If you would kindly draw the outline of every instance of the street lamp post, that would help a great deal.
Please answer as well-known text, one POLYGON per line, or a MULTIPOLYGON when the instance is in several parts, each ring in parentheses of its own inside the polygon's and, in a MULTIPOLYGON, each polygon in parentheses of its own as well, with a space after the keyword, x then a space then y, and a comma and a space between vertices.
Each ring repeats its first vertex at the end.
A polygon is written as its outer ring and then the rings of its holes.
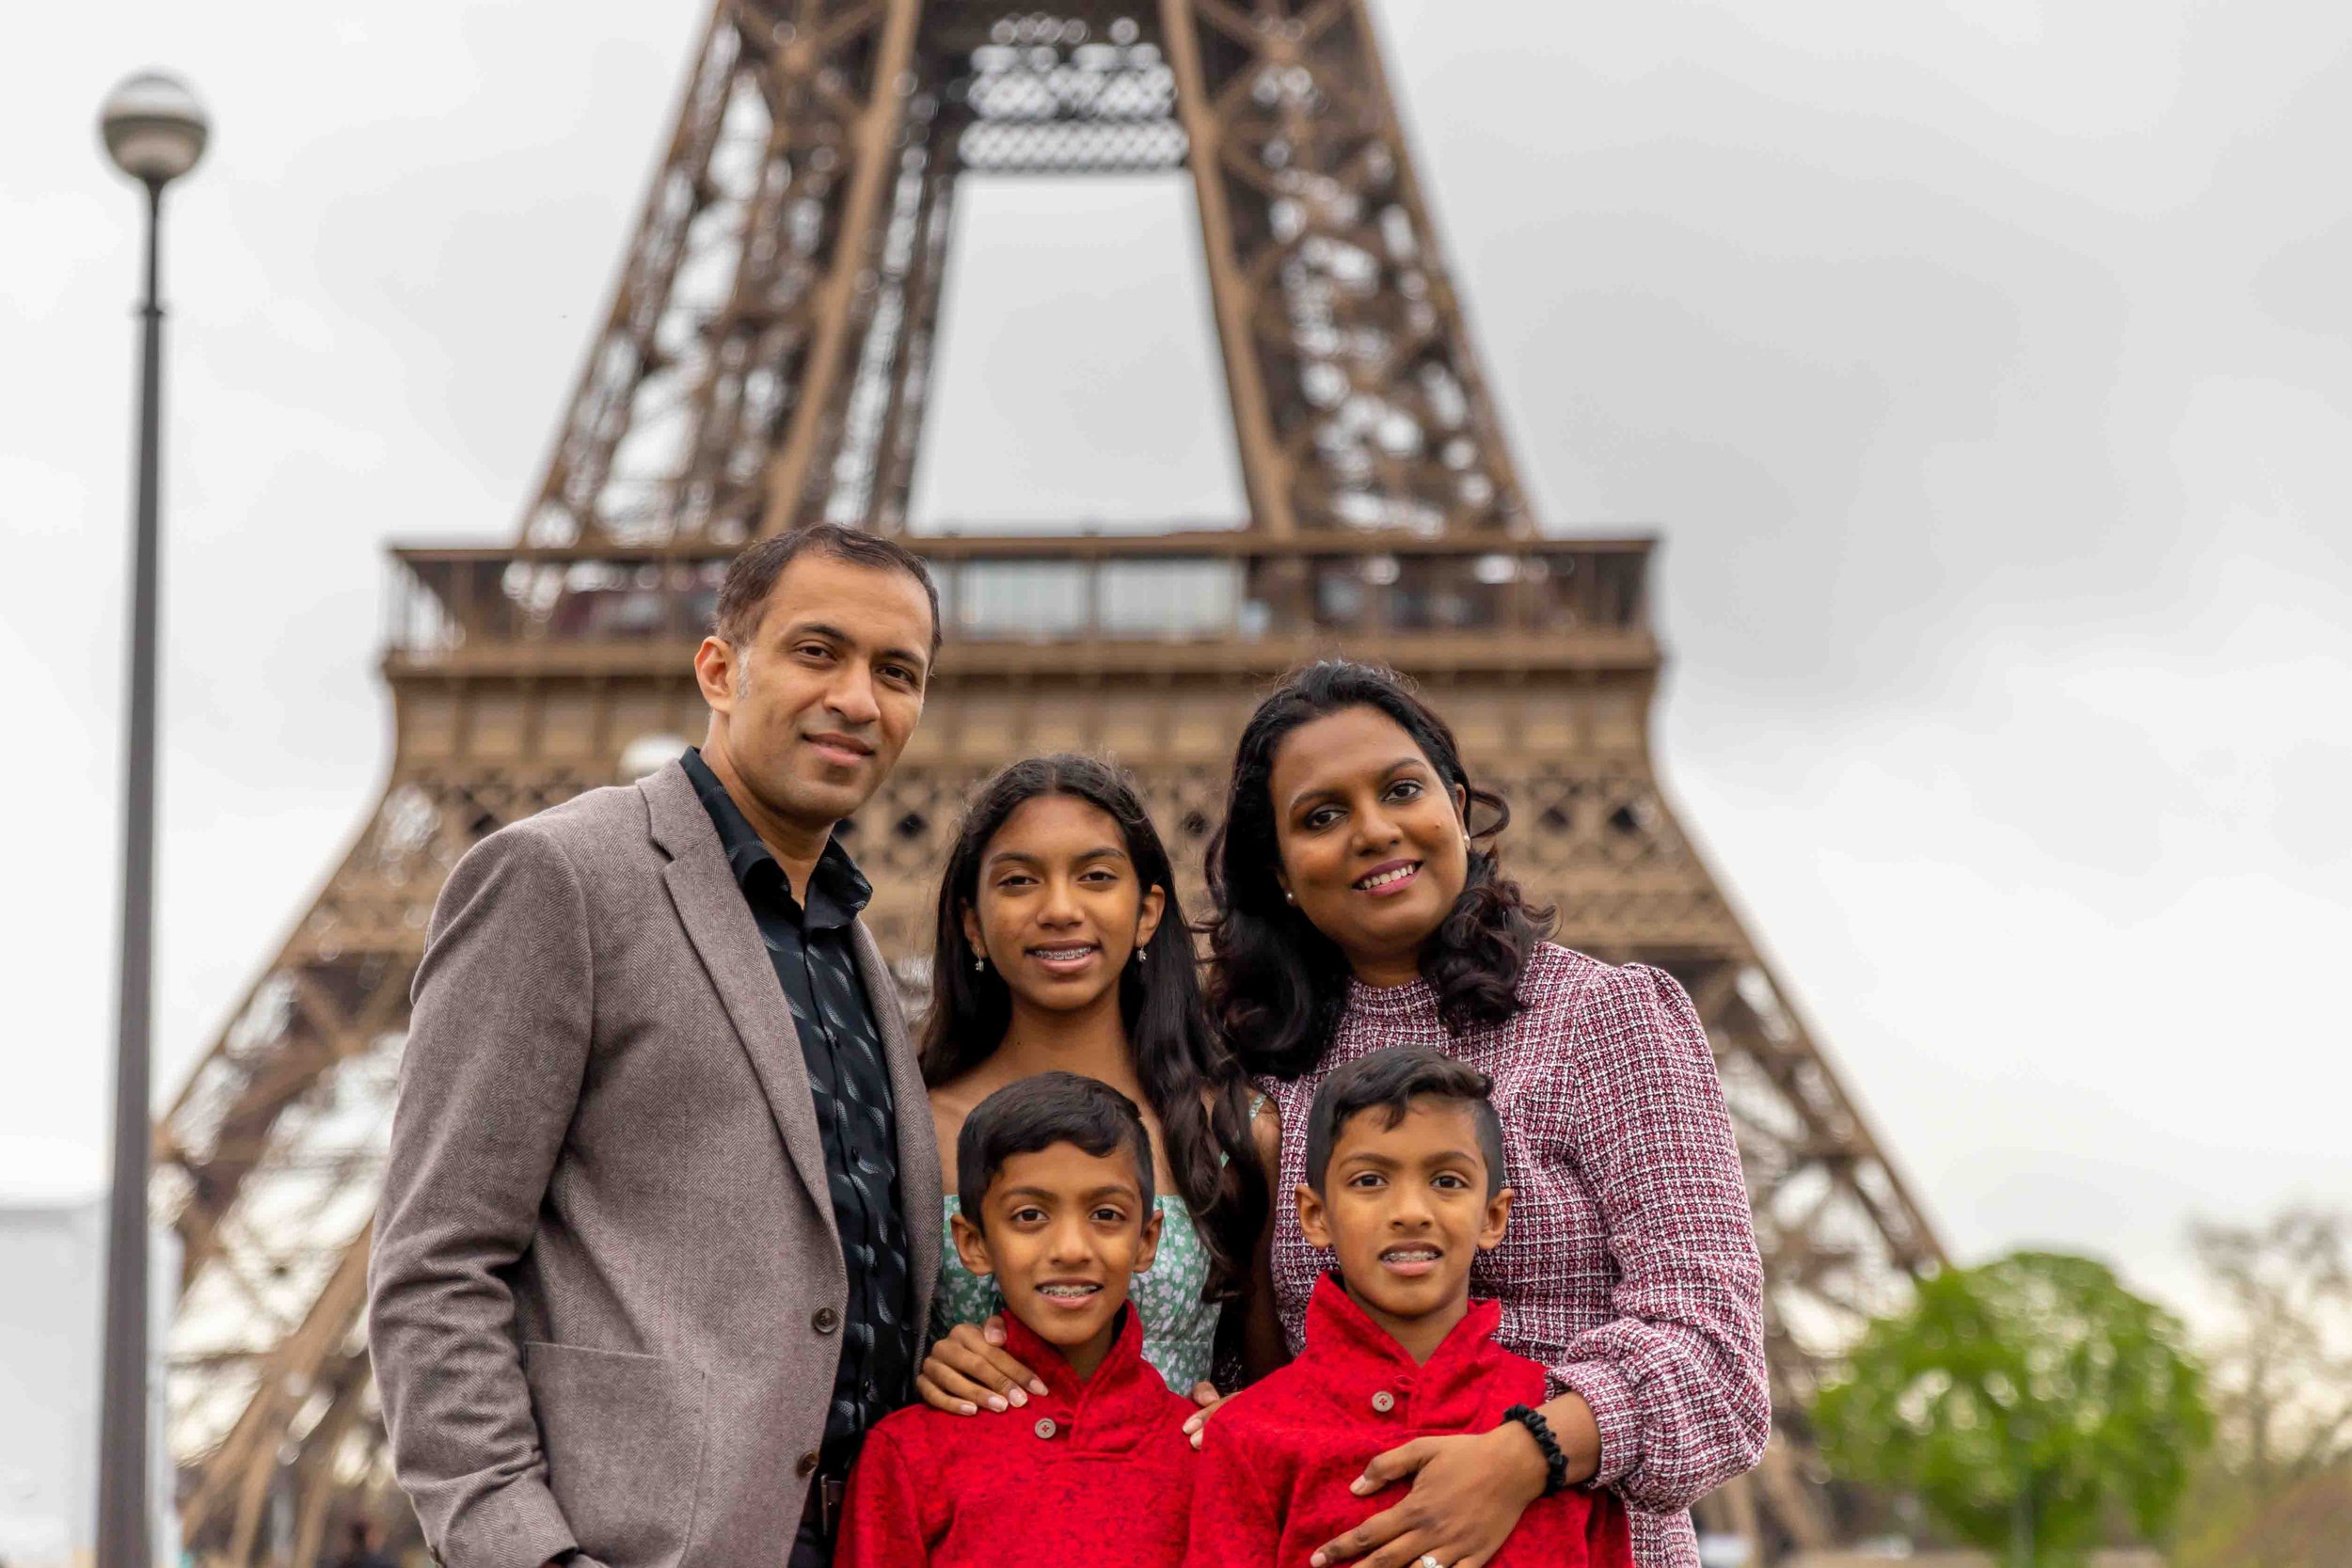
POLYGON ((158 293, 163 187, 193 167, 203 151, 210 126, 201 106, 184 85, 170 76, 148 71, 126 79, 107 97, 99 120, 107 153, 119 168, 143 185, 147 196, 146 264, 136 496, 135 509, 118 1042, 105 1304, 96 1560, 99 1568, 152 1568, 148 1525, 149 1381, 148 1376, 151 995, 154 821, 162 309, 158 293))

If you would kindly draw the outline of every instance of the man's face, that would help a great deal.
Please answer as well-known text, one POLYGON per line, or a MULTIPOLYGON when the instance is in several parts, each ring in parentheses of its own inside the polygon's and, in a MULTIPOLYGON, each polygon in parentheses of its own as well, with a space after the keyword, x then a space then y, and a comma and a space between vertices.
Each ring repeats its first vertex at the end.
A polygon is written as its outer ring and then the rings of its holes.
POLYGON ((1119 1307, 1127 1301, 1132 1275, 1152 1266, 1161 1227, 1160 1214, 1144 1204, 1138 1172, 1130 1150, 1097 1157, 1070 1143, 1008 1158, 983 1197, 978 1224, 960 1212, 954 1220, 954 1242, 966 1267, 975 1274, 993 1274, 1008 1310, 1044 1340, 1060 1350, 1081 1375, 1089 1375, 1106 1352, 1119 1307))
POLYGON ((707 638, 696 657, 696 673, 735 772, 769 814, 822 832, 864 805, 894 767, 921 715, 933 630, 928 597, 911 576, 810 553, 793 560, 777 578, 755 634, 743 645, 707 638))
POLYGON ((1472 1112, 1454 1101, 1414 1101, 1394 1127, 1386 1126, 1388 1112, 1378 1106, 1358 1113, 1337 1128, 1320 1196, 1304 1183, 1295 1190, 1302 1234, 1311 1245, 1333 1248, 1348 1292, 1386 1327, 1467 1307, 1470 1269, 1476 1254, 1500 1244, 1511 1202, 1508 1187, 1488 1196, 1488 1176, 1472 1112))

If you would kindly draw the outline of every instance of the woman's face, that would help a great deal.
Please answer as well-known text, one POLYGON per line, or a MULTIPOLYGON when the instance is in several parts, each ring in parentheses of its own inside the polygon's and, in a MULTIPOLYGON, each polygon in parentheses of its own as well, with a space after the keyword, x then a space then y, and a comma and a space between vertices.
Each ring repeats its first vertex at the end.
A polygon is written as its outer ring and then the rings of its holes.
POLYGON ((1468 855, 1460 802, 1405 728, 1375 708, 1356 705, 1302 724, 1283 737, 1274 756, 1269 786, 1284 889, 1306 918, 1341 948, 1358 976, 1374 985, 1400 984, 1418 974, 1421 949, 1458 899, 1468 877, 1468 855))
POLYGON ((1142 888, 1117 822, 1089 802, 1064 796, 1041 796, 1024 802, 1009 816, 982 851, 974 902, 963 912, 966 940, 1000 973, 1018 1003, 1051 1011, 1077 1011, 1114 996, 1124 964, 1156 928, 1166 897, 1162 888, 1142 888))

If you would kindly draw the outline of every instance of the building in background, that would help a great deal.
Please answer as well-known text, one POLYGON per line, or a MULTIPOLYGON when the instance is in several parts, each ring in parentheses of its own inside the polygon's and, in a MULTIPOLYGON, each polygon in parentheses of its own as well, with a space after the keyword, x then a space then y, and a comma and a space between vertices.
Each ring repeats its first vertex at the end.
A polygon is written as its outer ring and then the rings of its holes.
MULTIPOLYGON (((106 1195, 95 1157, 86 1148, 59 1144, 51 1158, 27 1158, 0 1172, 0 1568, 86 1568, 94 1551, 106 1195)), ((167 1335, 179 1270, 176 1237, 156 1234, 151 1275, 155 1283, 150 1338, 153 1364, 151 1473, 156 1489, 151 1528, 158 1563, 177 1560, 176 1514, 169 1505, 173 1473, 161 1441, 162 1348, 167 1335)))

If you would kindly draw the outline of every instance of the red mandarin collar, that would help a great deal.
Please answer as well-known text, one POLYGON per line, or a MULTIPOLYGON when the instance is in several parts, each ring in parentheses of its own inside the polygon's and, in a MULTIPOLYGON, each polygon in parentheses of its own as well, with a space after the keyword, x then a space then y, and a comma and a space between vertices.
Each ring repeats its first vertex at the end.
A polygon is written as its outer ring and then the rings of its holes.
MULTIPOLYGON (((1425 1363, 1416 1363, 1405 1347, 1348 1295, 1335 1269, 1321 1275, 1313 1290, 1306 1315, 1304 1358, 1314 1363, 1319 1386, 1350 1410, 1363 1409, 1374 1395, 1385 1389, 1400 1401, 1418 1391, 1442 1398, 1444 1392, 1471 1386, 1501 1354, 1490 1340, 1502 1318, 1498 1301, 1472 1299, 1465 1316, 1449 1332, 1425 1363)), ((1422 1417, 1438 1415, 1423 1402, 1422 1417)))
POLYGON ((1166 1418, 1170 1394, 1162 1374, 1141 1355, 1143 1338, 1139 1316, 1131 1301, 1122 1305, 1120 1324, 1103 1360, 1090 1377, 1081 1379, 1059 1350, 1038 1336, 1008 1309, 1003 1315, 1007 1353, 1033 1370, 1049 1390, 1044 1396, 1030 1394, 1028 1403, 1009 1413, 1035 1423, 1049 1419, 1057 1423, 1057 1437, 1087 1449, 1129 1448, 1149 1431, 1149 1423, 1166 1418))

